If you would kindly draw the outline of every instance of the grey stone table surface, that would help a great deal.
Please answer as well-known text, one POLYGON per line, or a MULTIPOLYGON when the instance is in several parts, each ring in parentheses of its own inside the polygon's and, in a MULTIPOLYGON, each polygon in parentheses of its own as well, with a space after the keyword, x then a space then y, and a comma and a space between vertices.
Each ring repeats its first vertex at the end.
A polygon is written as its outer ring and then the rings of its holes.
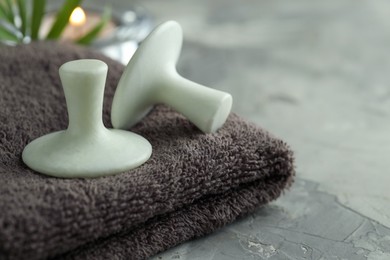
POLYGON ((297 180, 290 191, 273 203, 207 237, 181 245, 157 256, 153 259, 386 259, 390 259, 390 35, 390 0, 365 1, 361 0, 244 0, 197 0, 147 0, 140 1, 155 18, 156 23, 173 19, 182 24, 186 37, 178 69, 180 73, 197 82, 232 93, 234 100, 233 111, 260 125, 288 142, 296 154, 297 180))

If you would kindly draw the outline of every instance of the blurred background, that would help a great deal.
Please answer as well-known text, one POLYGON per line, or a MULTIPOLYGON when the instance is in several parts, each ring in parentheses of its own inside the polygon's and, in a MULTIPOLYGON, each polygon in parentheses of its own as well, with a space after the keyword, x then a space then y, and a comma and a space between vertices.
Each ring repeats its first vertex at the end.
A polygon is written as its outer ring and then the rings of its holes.
MULTIPOLYGON (((118 0, 86 0, 83 4, 89 18, 97 14, 96 24, 80 23, 77 18, 65 31, 64 37, 79 38, 87 31, 81 31, 87 24, 89 29, 99 25, 100 17, 107 25, 91 46, 126 65, 139 44, 155 26, 164 21, 176 20, 183 26, 184 43, 177 69, 183 76, 201 84, 231 93, 234 99, 233 112, 267 130, 288 143, 295 152, 297 176, 293 187, 275 202, 207 237, 187 243, 159 255, 154 259, 386 259, 390 259, 390 18, 390 0, 367 1, 361 0, 244 0, 196 0, 148 0, 140 1, 118 0), (106 5, 111 5, 111 16, 104 16, 106 5)), ((35 39, 32 35, 24 35, 13 27, 23 28, 21 20, 10 17, 9 22, 4 19, 0 21, 6 30, 1 30, 1 44, 23 44, 35 39)), ((44 12, 41 35, 46 35, 53 21, 51 14, 44 12)), ((61 1, 48 1, 49 10, 58 10, 61 1)))

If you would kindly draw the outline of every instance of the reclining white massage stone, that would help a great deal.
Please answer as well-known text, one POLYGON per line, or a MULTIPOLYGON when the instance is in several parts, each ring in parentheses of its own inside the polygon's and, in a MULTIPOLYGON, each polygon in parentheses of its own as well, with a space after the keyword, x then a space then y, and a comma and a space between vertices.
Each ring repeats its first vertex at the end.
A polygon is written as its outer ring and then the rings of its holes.
POLYGON ((181 51, 183 37, 182 30, 179 24, 173 21, 169 21, 162 24, 155 29, 142 43, 128 64, 121 78, 116 91, 112 106, 111 117, 113 128, 128 129, 142 119, 150 110, 154 104, 161 103, 167 104, 185 116, 201 130, 207 133, 216 131, 224 124, 230 112, 232 104, 232 96, 227 93, 206 87, 190 81, 180 76, 177 72, 175 66, 181 51))

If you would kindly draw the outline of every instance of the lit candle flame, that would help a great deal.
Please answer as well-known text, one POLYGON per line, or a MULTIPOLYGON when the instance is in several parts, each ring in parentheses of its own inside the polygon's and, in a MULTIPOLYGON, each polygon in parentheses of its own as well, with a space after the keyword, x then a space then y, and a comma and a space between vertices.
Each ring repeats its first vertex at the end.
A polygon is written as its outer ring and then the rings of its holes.
POLYGON ((74 26, 80 26, 84 24, 86 20, 86 15, 84 11, 81 7, 76 7, 73 11, 69 19, 69 23, 74 26))

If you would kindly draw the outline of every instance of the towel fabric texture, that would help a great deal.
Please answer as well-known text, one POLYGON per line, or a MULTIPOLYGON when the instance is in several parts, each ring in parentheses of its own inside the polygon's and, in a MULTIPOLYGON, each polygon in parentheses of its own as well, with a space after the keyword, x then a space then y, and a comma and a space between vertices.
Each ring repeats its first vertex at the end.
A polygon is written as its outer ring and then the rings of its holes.
POLYGON ((68 120, 65 101, 57 69, 67 61, 85 58, 95 58, 105 61, 109 67, 104 106, 104 124, 111 128, 109 112, 115 88, 123 71, 122 65, 88 49, 49 42, 40 42, 16 47, 0 46, 0 259, 143 259, 188 240, 203 236, 251 212, 257 207, 277 198, 291 183, 294 175, 293 154, 286 144, 255 125, 247 122, 232 113, 223 128, 213 134, 203 134, 184 117, 165 106, 159 105, 142 121, 131 129, 149 140, 153 147, 153 154, 149 161, 140 167, 114 176, 91 179, 66 179, 44 176, 29 169, 20 159, 24 146, 36 138, 54 131, 66 129, 68 120))

